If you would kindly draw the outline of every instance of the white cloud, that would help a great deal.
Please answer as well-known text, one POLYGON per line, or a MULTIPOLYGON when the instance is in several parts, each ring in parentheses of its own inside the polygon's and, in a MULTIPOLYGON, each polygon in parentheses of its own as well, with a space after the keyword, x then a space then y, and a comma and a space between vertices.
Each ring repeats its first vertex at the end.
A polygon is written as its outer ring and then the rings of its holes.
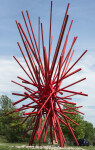
MULTIPOLYGON (((17 82, 18 82, 22 83, 21 82, 18 78, 17 80, 17 76, 19 76, 23 78, 27 79, 27 77, 23 71, 14 59, 9 57, 10 58, 1 58, 0 61, 0 67, 1 65, 0 70, 0 93, 9 92, 15 91, 22 92, 23 90, 23 88, 11 82, 11 80, 13 80, 17 82)), ((20 57, 18 58, 17 58, 20 62, 22 65, 23 66, 24 66, 26 70, 27 68, 22 58, 20 57)))
MULTIPOLYGON (((82 68, 82 70, 81 72, 76 74, 70 78, 67 79, 66 78, 64 82, 63 80, 62 87, 65 85, 66 85, 78 80, 79 79, 84 78, 82 77, 87 77, 86 81, 81 82, 67 89, 73 89, 73 90, 78 92, 82 91, 84 93, 88 94, 88 97, 82 96, 76 96, 73 101, 78 103, 77 104, 77 105, 81 105, 84 107, 79 110, 85 113, 85 119, 94 124, 95 127, 95 120, 94 122, 95 115, 94 110, 95 112, 95 95, 94 91, 95 81, 95 68, 94 54, 87 54, 87 56, 82 59, 76 66, 75 68, 82 68), (92 107, 93 105, 93 109, 92 107)), ((27 78, 25 74, 15 61, 14 62, 13 58, 1 58, 0 61, 0 92, 2 95, 5 91, 5 93, 10 93, 14 91, 18 92, 22 92, 23 94, 23 88, 19 87, 19 86, 12 83, 11 84, 11 80, 13 80, 21 83, 22 82, 15 77, 20 76, 23 78, 27 78)), ((23 66, 25 66, 25 70, 27 68, 22 58, 20 57, 18 58, 23 66)))
POLYGON ((77 69, 81 67, 82 69, 83 70, 79 72, 81 73, 76 73, 76 74, 67 79, 66 79, 65 83, 63 80, 62 86, 64 87, 64 83, 66 85, 83 78, 86 77, 86 80, 77 84, 73 86, 68 88, 68 89, 72 90, 71 89, 77 92, 83 91, 81 92, 88 94, 88 97, 82 96, 75 96, 74 102, 77 102, 77 105, 83 106, 84 107, 79 110, 85 113, 84 118, 86 120, 93 123, 94 127, 95 125, 95 112, 94 114, 95 110, 95 90, 94 92, 95 86, 95 61, 94 57, 95 53, 91 54, 87 53, 85 57, 81 60, 80 61, 73 70, 77 69))

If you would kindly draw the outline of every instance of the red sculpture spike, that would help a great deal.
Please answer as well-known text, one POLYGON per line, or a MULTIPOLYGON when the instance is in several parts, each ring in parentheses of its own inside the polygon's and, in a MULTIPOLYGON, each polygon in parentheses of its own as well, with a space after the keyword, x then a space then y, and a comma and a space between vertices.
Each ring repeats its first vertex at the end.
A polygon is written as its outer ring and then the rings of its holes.
POLYGON ((14 95, 22 97, 21 99, 13 103, 13 105, 15 105, 21 102, 27 101, 27 98, 30 98, 31 102, 5 115, 13 114, 12 113, 24 110, 27 110, 31 108, 31 111, 27 112, 23 114, 24 116, 20 118, 13 118, 16 119, 20 119, 24 118, 22 125, 26 120, 31 117, 33 118, 23 138, 24 139, 32 125, 34 122, 34 128, 32 132, 32 135, 30 139, 29 145, 32 145, 35 138, 37 135, 37 140, 39 140, 39 145, 41 142, 41 138, 44 133, 44 143, 46 140, 47 134, 49 127, 50 129, 50 135, 52 145, 53 143, 53 132, 54 134, 55 141, 56 143, 59 139, 60 145, 62 147, 64 147, 64 143, 66 142, 65 138, 62 132, 62 130, 60 126, 60 122, 64 124, 71 133, 76 142, 77 146, 78 144, 77 140, 74 134, 74 130, 70 125, 68 121, 70 121, 76 125, 78 125, 78 124, 68 117, 67 118, 66 114, 77 115, 77 113, 85 114, 81 112, 76 109, 81 107, 83 106, 74 106, 77 104, 69 101, 72 100, 72 96, 79 95, 87 96, 89 95, 83 93, 79 91, 79 92, 68 90, 67 89, 67 88, 72 86, 86 79, 87 78, 83 78, 77 81, 75 81, 67 85, 62 88, 60 88, 61 85, 63 80, 80 71, 81 71, 81 68, 74 70, 76 71, 70 72, 71 70, 87 51, 87 50, 79 57, 71 67, 69 67, 72 57, 74 53, 74 50, 72 51, 75 42, 77 38, 78 37, 74 37, 71 47, 66 56, 65 55, 66 48, 68 40, 69 35, 73 21, 72 19, 66 38, 66 39, 61 52, 58 63, 56 64, 61 44, 62 44, 62 40, 65 30, 67 24, 68 18, 67 11, 68 13, 69 4, 68 4, 62 26, 59 36, 56 48, 54 54, 53 59, 50 66, 50 57, 52 44, 53 36, 51 36, 52 12, 52 2, 51 0, 50 19, 49 41, 49 46, 48 53, 44 44, 43 27, 41 22, 40 24, 40 16, 38 19, 38 46, 36 40, 31 22, 28 11, 26 11, 30 27, 30 30, 29 28, 23 12, 22 13, 22 14, 25 24, 30 40, 28 38, 22 27, 22 25, 16 21, 17 26, 28 57, 28 61, 27 58, 24 53, 18 41, 17 43, 27 66, 28 70, 27 72, 25 69, 17 59, 14 55, 14 58, 26 74, 29 79, 29 81, 21 77, 17 77, 22 81, 22 84, 12 81, 14 83, 24 88, 24 93, 20 94, 21 93, 11 93, 14 95), (41 59, 40 50, 41 52, 40 45, 41 47, 40 40, 40 35, 41 33, 42 40, 43 58, 43 62, 41 59), (41 126, 41 121, 44 116, 44 121, 42 125, 41 126), (72 107, 67 105, 68 104, 72 104, 73 106, 72 107), (31 85, 31 89, 30 86, 28 88, 28 84, 31 85), (65 92, 66 96, 62 96, 65 92), (75 111, 76 112, 71 112, 71 110, 75 111), (65 108, 63 110, 63 104, 65 108), (27 84, 27 86, 24 85, 27 84), (71 93, 71 95, 68 94, 71 93), (32 32, 32 37, 31 35, 32 32), (61 95, 56 95, 59 94, 61 95))

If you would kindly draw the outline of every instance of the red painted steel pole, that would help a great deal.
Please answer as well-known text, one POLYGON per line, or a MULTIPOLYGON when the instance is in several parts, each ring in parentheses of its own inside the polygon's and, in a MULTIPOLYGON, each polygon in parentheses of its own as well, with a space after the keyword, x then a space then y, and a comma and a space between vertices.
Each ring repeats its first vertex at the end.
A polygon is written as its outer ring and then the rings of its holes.
POLYGON ((21 37, 27 56, 26 57, 22 47, 18 41, 17 43, 26 64, 28 70, 24 67, 22 65, 15 56, 13 56, 16 61, 27 76, 29 78, 25 80, 22 73, 22 77, 18 76, 17 77, 23 84, 13 81, 11 81, 24 89, 23 93, 16 92, 11 93, 16 96, 20 96, 20 99, 13 103, 13 105, 24 103, 19 107, 12 111, 7 113, 6 116, 10 115, 10 114, 19 112, 24 110, 23 116, 11 119, 13 120, 17 119, 21 119, 22 123, 20 124, 24 124, 28 119, 32 118, 31 122, 28 127, 23 138, 24 140, 28 132, 34 124, 30 140, 29 145, 32 145, 36 137, 38 142, 39 140, 39 145, 41 145, 41 139, 44 134, 44 143, 46 140, 47 135, 49 131, 51 142, 53 145, 53 134, 56 144, 59 141, 61 147, 64 147, 66 141, 61 128, 60 123, 64 124, 69 131, 72 135, 77 145, 79 145, 74 133, 75 130, 70 126, 70 122, 78 126, 78 123, 72 120, 67 114, 73 115, 77 115, 78 112, 83 115, 85 114, 77 110, 83 106, 76 106, 76 103, 72 101, 74 96, 79 95, 84 96, 88 96, 88 95, 79 91, 77 93, 75 90, 71 91, 66 89, 78 83, 83 81, 87 78, 83 78, 76 81, 74 80, 62 87, 61 86, 63 81, 81 70, 81 68, 77 69, 74 71, 70 72, 77 63, 84 55, 88 51, 86 50, 69 68, 74 52, 73 47, 76 41, 77 37, 75 36, 69 49, 66 53, 69 34, 72 26, 73 20, 71 21, 66 37, 64 44, 62 42, 66 27, 69 15, 68 14, 69 3, 67 6, 66 12, 64 18, 61 29, 52 61, 50 61, 51 55, 53 36, 51 36, 52 12, 52 0, 51 3, 50 13, 49 36, 49 44, 48 48, 44 45, 43 27, 41 22, 40 24, 40 16, 38 19, 38 42, 37 42, 32 25, 28 11, 26 11, 30 28, 28 26, 27 21, 22 10, 22 15, 25 24, 26 30, 24 30, 21 24, 16 21, 17 27, 21 37), (40 42, 40 35, 42 38, 42 44, 40 42), (61 53, 59 53, 61 45, 62 47, 61 53), (43 59, 41 58, 43 54, 43 59), (27 100, 30 99, 30 102, 27 100), (40 32, 41 29, 41 34, 40 32), (31 35, 32 32, 32 37, 31 35), (29 40, 28 38, 29 35, 29 40), (42 49, 41 48, 42 45, 42 49))

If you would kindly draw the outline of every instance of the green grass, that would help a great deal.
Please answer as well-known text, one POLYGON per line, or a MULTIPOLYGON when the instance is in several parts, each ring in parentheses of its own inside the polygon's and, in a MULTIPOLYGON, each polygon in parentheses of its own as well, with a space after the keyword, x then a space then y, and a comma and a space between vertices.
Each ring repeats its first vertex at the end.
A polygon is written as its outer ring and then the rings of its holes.
MULTIPOLYGON (((32 150, 29 148, 30 149, 26 148, 17 148, 14 146, 24 145, 28 145, 24 143, 17 144, 19 143, 0 143, 0 150, 32 150), (13 146, 13 147, 12 148, 12 146, 13 146)), ((31 149, 34 150, 40 150, 38 149, 31 149)), ((44 149, 43 148, 43 150, 44 150, 44 149)))
MULTIPOLYGON (((39 150, 39 149, 31 149, 29 148, 29 149, 28 148, 17 148, 15 146, 20 146, 20 145, 28 145, 28 143, 25 143, 23 142, 23 143, 8 143, 7 140, 3 136, 2 137, 0 136, 0 150, 39 150), (13 147, 12 147, 13 146, 13 147)), ((81 149, 83 148, 84 150, 95 150, 95 147, 94 147, 90 145, 90 146, 87 147, 87 146, 80 147, 78 146, 78 148, 81 148, 81 149)), ((70 146, 70 147, 73 147, 73 150, 75 150, 77 147, 76 146, 70 146)), ((65 148, 64 150, 66 150, 65 148)), ((44 150, 44 149, 41 149, 44 150)), ((69 146, 68 146, 69 147, 69 146)))
MULTIPOLYGON (((1 144, 0 142, 0 150, 32 150, 29 148, 30 149, 26 148, 19 148, 13 147, 11 146, 21 145, 24 143, 19 144, 17 143, 13 144, 15 143, 3 143, 1 144)), ((84 147, 79 147, 82 148, 85 150, 95 150, 95 147, 91 146, 87 147, 86 146, 84 147)), ((73 150, 77 149, 75 148, 77 147, 73 147, 73 150)), ((38 149, 31 149, 34 150, 40 150, 38 149)), ((42 150, 44 150, 43 148, 42 150)), ((65 149, 64 148, 64 150, 65 150, 65 149)))
MULTIPOLYGON (((19 143, 8 143, 5 137, 4 136, 0 136, 0 150, 28 150, 28 148, 16 148, 15 146, 27 145, 26 146, 28 145, 28 141, 26 144, 25 142, 19 143), (13 147, 12 148, 12 146, 13 146, 13 147)), ((34 150, 40 150, 38 149, 31 149, 34 150)), ((31 150, 30 147, 29 150, 31 150)), ((44 149, 43 148, 43 150, 44 150, 44 149)))
MULTIPOLYGON (((89 146, 78 146, 78 147, 83 149, 86 150, 95 150, 95 147, 91 145, 89 146)), ((74 147, 73 145, 72 147, 74 147)), ((75 148, 73 149, 75 150, 75 148)))
MULTIPOLYGON (((14 148, 7 146, 9 147, 3 146, 0 145, 0 150, 32 150, 29 148, 30 149, 26 148, 16 148, 12 147, 14 148)), ((38 149, 31 149, 34 150, 40 150, 38 149)), ((45 150, 44 148, 43 150, 45 150)))

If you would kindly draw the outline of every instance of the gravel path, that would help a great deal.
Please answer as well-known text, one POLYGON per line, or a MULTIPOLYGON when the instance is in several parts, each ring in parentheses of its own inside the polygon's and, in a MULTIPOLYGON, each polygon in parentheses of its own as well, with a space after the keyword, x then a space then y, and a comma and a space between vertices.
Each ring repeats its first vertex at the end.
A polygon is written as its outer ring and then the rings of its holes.
POLYGON ((21 146, 11 146, 13 147, 20 148, 24 148, 31 149, 29 148, 34 149, 39 149, 52 150, 85 150, 83 148, 75 147, 76 148, 72 147, 66 147, 62 148, 58 146, 29 146, 23 145, 21 146))

